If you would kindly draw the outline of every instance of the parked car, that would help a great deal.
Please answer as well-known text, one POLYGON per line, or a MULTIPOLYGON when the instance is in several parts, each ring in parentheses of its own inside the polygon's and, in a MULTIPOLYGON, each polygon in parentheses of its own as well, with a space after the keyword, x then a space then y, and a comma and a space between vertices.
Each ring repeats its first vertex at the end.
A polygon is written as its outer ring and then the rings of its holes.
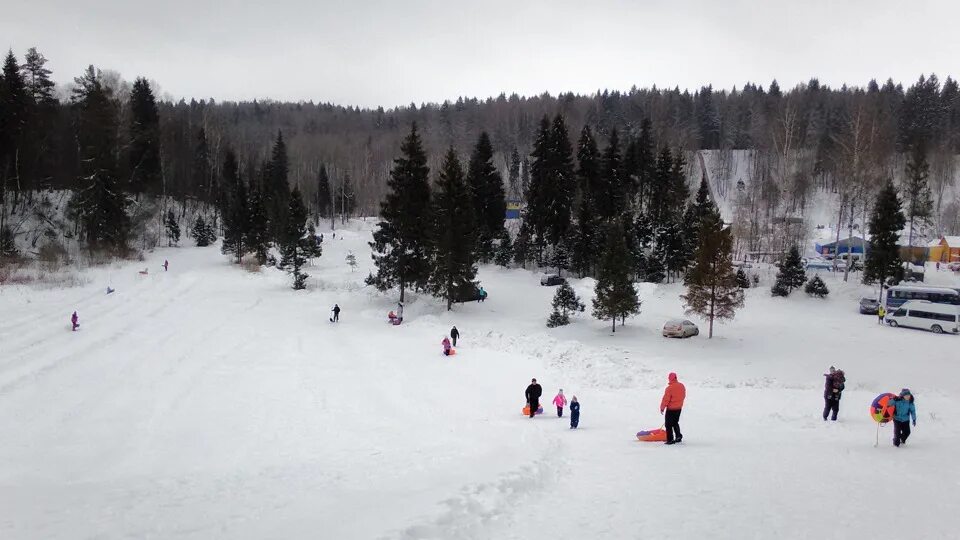
POLYGON ((542 286, 556 286, 560 285, 566 281, 566 279, 555 274, 547 274, 542 277, 540 281, 542 286))
POLYGON ((877 315, 879 307, 879 302, 877 299, 869 297, 865 297, 860 299, 859 304, 859 310, 860 314, 866 314, 877 315))
POLYGON ((952 271, 956 272, 960 271, 960 262, 952 262, 948 264, 947 263, 947 268, 952 271))
POLYGON ((695 336, 699 335, 699 329, 694 323, 688 320, 672 319, 665 323, 662 333, 664 337, 670 337, 683 338, 695 336))
POLYGON ((960 333, 960 309, 957 305, 941 304, 919 300, 912 300, 904 303, 897 309, 885 317, 887 324, 892 327, 901 326, 929 330, 935 333, 942 333, 947 332, 955 334, 960 333))

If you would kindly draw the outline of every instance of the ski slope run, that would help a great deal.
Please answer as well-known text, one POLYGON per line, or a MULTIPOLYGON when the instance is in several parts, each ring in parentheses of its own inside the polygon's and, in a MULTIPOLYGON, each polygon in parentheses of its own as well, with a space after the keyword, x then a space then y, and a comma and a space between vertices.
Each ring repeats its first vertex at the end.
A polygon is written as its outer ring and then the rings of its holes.
MULTIPOLYGON (((539 273, 483 267, 479 276, 491 297, 483 304, 458 305, 448 314, 440 301, 412 295, 401 327, 385 324, 397 295, 377 293, 361 284, 370 268, 368 223, 356 222, 326 243, 304 293, 290 290, 288 277, 274 269, 252 274, 233 266, 213 248, 158 249, 145 263, 120 264, 89 271, 90 285, 57 291, 5 286, 0 297, 0 539, 150 538, 524 539, 571 535, 582 538, 872 538, 903 529, 918 538, 952 538, 959 527, 960 473, 955 465, 958 429, 958 337, 886 328, 856 313, 856 298, 871 290, 830 281, 830 299, 771 299, 767 289, 749 290, 746 307, 732 324, 719 326, 716 339, 667 340, 658 335, 664 319, 682 314, 676 285, 642 285, 643 313, 611 336, 606 323, 580 316, 570 327, 548 330, 543 326, 554 289, 539 286, 539 273), (916 393, 919 422, 907 447, 892 449, 890 427, 881 428, 879 448, 867 408, 874 395, 906 386, 916 393), (685 443, 675 447, 635 441, 634 432, 660 426, 659 399, 669 371, 677 371, 689 395, 681 420, 685 443), (546 404, 560 388, 582 402, 580 429, 574 431, 549 408, 533 421, 520 415, 524 388, 532 376, 542 382, 546 404), (847 370, 847 386, 837 424, 821 421, 823 373, 831 364, 847 370), (454 323, 463 334, 455 358, 442 357, 439 342, 454 323), (352 273, 343 258, 352 250, 362 266, 352 273), (327 321, 334 302, 343 307, 340 324, 327 321), (77 309, 82 328, 71 333, 68 316, 77 309)), ((589 301, 592 280, 573 280, 576 291, 589 301)))

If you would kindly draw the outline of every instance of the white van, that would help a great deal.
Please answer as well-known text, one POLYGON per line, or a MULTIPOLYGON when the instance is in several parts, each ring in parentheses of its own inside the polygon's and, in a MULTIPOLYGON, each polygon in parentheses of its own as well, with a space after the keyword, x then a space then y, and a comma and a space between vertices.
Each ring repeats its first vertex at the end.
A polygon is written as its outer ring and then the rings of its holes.
POLYGON ((919 300, 912 300, 906 302, 894 311, 890 312, 886 315, 885 320, 889 326, 894 327, 900 326, 925 329, 938 333, 948 332, 955 334, 960 333, 960 323, 958 319, 960 315, 960 307, 948 304, 942 304, 919 300))

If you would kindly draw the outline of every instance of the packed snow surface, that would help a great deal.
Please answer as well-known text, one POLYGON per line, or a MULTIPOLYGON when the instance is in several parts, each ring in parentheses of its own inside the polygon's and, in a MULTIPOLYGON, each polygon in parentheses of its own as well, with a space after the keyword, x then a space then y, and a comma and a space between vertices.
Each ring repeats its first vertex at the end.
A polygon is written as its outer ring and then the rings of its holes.
MULTIPOLYGON (((609 324, 581 315, 565 328, 544 328, 554 287, 540 287, 538 272, 483 266, 479 275, 490 299, 445 310, 442 301, 410 294, 400 327, 385 322, 398 297, 366 287, 371 222, 355 222, 325 242, 323 255, 310 268, 309 291, 294 292, 287 275, 269 268, 254 274, 233 265, 214 248, 160 248, 143 261, 87 270, 83 286, 63 289, 0 287, 0 539, 162 538, 501 539, 561 538, 870 538, 906 533, 910 538, 955 538, 960 526, 960 471, 956 459, 960 433, 960 337, 879 326, 875 317, 857 314, 857 299, 876 290, 825 276, 829 298, 770 298, 769 285, 748 291, 746 307, 710 341, 700 320, 701 336, 679 341, 660 337, 663 321, 683 315, 679 285, 639 285, 644 311, 611 335, 609 324), (917 395, 918 424, 905 448, 893 448, 889 424, 878 429, 866 411, 874 396, 907 387, 917 395), (635 432, 660 427, 659 398, 671 370, 687 385, 680 446, 637 442, 635 432), (823 374, 831 364, 847 371, 839 422, 822 421, 823 374), (579 430, 557 417, 549 402, 560 387, 583 404, 579 430), (529 420, 520 413, 531 376, 543 384, 545 414, 529 420), (454 323, 462 334, 455 357, 442 357, 440 342, 454 323), (327 321, 334 302, 342 307, 339 324, 327 321), (352 250, 361 266, 352 273, 344 258, 352 250), (68 317, 76 309, 81 327, 71 333, 68 317)), ((572 283, 589 306, 594 282, 586 278, 572 283)), ((956 286, 956 278, 945 271, 934 279, 956 286)))

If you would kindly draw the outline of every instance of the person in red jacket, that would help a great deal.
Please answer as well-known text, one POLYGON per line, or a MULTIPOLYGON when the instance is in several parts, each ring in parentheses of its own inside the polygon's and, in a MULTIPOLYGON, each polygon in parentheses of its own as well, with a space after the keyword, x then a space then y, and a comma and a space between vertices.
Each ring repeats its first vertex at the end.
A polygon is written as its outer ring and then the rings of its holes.
POLYGON ((660 406, 661 415, 665 413, 665 425, 667 440, 665 444, 670 445, 683 441, 679 426, 679 420, 685 397, 685 386, 677 380, 677 373, 669 373, 668 378, 668 384, 665 390, 660 406))

